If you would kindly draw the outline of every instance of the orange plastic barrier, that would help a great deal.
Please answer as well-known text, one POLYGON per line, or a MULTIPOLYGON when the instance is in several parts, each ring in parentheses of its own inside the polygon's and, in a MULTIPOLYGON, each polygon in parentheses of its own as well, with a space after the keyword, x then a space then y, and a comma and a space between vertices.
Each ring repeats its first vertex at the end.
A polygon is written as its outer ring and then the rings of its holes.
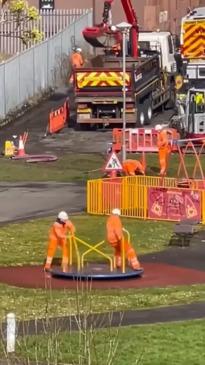
POLYGON ((65 101, 64 105, 61 107, 53 111, 49 114, 49 121, 48 132, 51 134, 55 133, 59 131, 65 127, 67 119, 68 119, 69 115, 69 110, 68 103, 69 102, 65 101))
MULTIPOLYGON (((128 153, 137 152, 158 152, 157 141, 157 136, 158 132, 153 128, 136 128, 132 129, 125 129, 126 150, 128 153)), ((113 151, 117 152, 121 151, 122 147, 123 131, 122 129, 113 128, 113 143, 112 147, 113 151)), ((170 135, 170 141, 179 139, 180 137, 179 133, 174 129, 169 128, 168 130, 170 135)), ((172 151, 177 151, 177 145, 172 145, 172 151)))

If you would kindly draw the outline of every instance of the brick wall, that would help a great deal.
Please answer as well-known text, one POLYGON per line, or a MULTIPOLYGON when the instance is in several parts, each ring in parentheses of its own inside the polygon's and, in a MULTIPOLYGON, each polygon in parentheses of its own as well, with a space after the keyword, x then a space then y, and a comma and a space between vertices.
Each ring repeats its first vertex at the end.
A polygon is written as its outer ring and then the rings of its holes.
MULTIPOLYGON (((205 0, 132 0, 133 7, 134 7, 138 17, 139 25, 141 29, 150 30, 154 30, 158 29, 165 30, 169 30, 173 33, 178 33, 180 28, 180 23, 181 17, 185 15, 188 7, 205 6, 205 0)), ((63 9, 64 8, 92 8, 94 0, 55 0, 55 8, 63 9)), ((126 20, 122 6, 120 0, 114 0, 113 9, 112 16, 113 14, 113 24, 126 20)), ((97 23, 101 21, 104 1, 95 0, 95 22, 97 23)), ((38 7, 39 5, 39 0, 29 0, 29 3, 38 7)))

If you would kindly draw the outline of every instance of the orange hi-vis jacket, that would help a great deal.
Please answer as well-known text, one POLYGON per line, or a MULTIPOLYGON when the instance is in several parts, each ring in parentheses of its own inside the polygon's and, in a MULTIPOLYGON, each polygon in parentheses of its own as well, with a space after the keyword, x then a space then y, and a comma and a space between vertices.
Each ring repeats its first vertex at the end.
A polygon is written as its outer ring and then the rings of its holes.
POLYGON ((122 163, 123 169, 126 175, 135 175, 135 172, 138 171, 144 174, 144 170, 143 166, 141 162, 137 160, 133 160, 130 159, 126 160, 122 163))
POLYGON ((164 129, 158 133, 157 142, 157 144, 158 148, 162 150, 163 149, 168 150, 172 149, 171 148, 169 141, 168 133, 166 129, 164 129))
POLYGON ((108 217, 107 222, 106 228, 107 230, 107 239, 108 241, 111 245, 116 243, 123 239, 123 230, 122 223, 120 217, 115 215, 112 215, 108 217))
POLYGON ((83 66, 84 62, 82 55, 79 53, 76 52, 72 54, 71 57, 71 63, 73 68, 79 68, 83 66))
POLYGON ((66 238, 68 233, 74 234, 75 232, 75 227, 71 221, 69 219, 64 225, 59 223, 60 222, 55 222, 52 226, 49 233, 49 240, 52 241, 58 241, 59 244, 62 245, 66 242, 66 238))

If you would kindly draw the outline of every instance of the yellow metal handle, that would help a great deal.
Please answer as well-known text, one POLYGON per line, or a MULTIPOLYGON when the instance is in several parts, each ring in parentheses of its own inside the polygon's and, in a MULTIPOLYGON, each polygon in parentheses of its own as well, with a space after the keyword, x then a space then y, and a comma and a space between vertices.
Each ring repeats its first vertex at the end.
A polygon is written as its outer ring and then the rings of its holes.
MULTIPOLYGON (((126 271, 126 262, 125 247, 125 238, 124 235, 121 243, 121 257, 122 263, 121 270, 122 268, 122 273, 125 273, 126 271)), ((123 232, 126 234, 127 238, 127 242, 130 243, 130 235, 129 231, 124 228, 123 227, 123 232)))

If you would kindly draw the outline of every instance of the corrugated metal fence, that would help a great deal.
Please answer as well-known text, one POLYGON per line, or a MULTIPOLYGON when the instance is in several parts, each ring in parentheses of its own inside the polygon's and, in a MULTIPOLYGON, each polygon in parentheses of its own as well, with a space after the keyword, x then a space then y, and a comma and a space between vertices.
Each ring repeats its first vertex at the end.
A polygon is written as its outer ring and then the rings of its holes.
POLYGON ((184 219, 191 219, 205 223, 205 182, 200 180, 196 181, 191 181, 189 186, 181 188, 181 182, 174 178, 167 178, 143 176, 138 176, 134 177, 126 177, 111 179, 100 179, 87 181, 87 212, 91 214, 103 215, 110 214, 113 208, 120 208, 122 216, 131 217, 141 219, 152 219, 159 220, 178 221, 184 219))
MULTIPOLYGON (((44 41, 67 27, 89 11, 89 9, 57 9, 52 11, 50 10, 40 10, 39 15, 39 19, 35 21, 27 23, 27 29, 30 30, 36 28, 40 30, 44 35, 44 41)), ((8 11, 4 11, 1 15, 0 30, 0 52, 7 55, 13 55, 29 48, 30 48, 30 45, 24 45, 18 36, 20 35, 20 30, 21 26, 17 28, 12 14, 8 11), (4 21, 1 20, 4 19, 4 21)))
POLYGON ((4 118, 10 112, 21 106, 21 105, 34 96, 40 96, 42 92, 59 85, 65 78, 68 73, 69 65, 69 55, 71 51, 73 43, 87 50, 89 49, 82 36, 82 30, 86 27, 92 25, 92 12, 90 11, 82 16, 75 22, 71 24, 66 28, 54 36, 39 44, 8 60, 4 63, 0 63, 0 118, 4 118))

